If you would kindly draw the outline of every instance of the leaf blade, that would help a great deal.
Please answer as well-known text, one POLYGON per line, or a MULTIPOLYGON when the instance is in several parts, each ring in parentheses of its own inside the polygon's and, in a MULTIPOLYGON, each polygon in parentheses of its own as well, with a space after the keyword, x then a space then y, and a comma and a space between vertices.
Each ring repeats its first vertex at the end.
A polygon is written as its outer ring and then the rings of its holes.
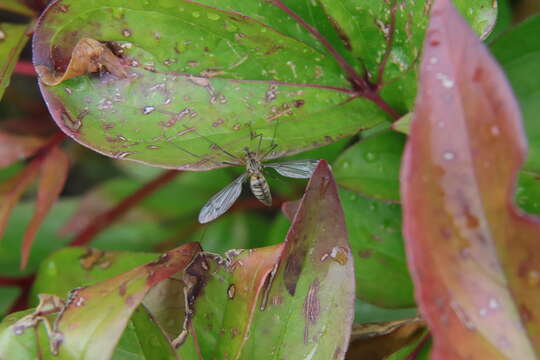
POLYGON ((35 210, 23 238, 23 242, 21 252, 21 268, 26 267, 29 255, 33 241, 41 224, 45 219, 50 210, 58 198, 64 186, 67 176, 69 168, 69 158, 57 145, 49 150, 42 161, 41 168, 40 182, 37 197, 35 210))
POLYGON ((447 0, 440 0, 435 2, 425 44, 421 75, 421 89, 417 101, 411 132, 402 164, 401 184, 405 216, 404 228, 411 270, 415 281, 417 298, 434 336, 433 357, 442 359, 471 358, 535 358, 534 351, 538 352, 540 341, 538 325, 531 322, 532 309, 538 309, 538 290, 526 281, 533 262, 538 263, 538 237, 540 226, 538 219, 524 216, 518 212, 512 201, 516 174, 525 159, 526 147, 519 108, 509 85, 500 69, 486 49, 447 0), (459 348, 454 346, 456 340, 461 344, 459 348))

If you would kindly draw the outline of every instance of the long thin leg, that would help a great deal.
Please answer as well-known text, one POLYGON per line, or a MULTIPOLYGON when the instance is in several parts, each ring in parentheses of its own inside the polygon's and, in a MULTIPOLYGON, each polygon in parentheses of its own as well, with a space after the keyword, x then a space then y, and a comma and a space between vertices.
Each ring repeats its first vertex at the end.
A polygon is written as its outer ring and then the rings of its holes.
POLYGON ((210 139, 203 135, 199 133, 195 130, 191 130, 196 134, 200 137, 201 137, 211 144, 213 146, 214 146, 225 154, 237 162, 236 163, 235 165, 237 165, 242 162, 240 162, 237 156, 234 155, 223 148, 218 144, 210 140, 210 139))

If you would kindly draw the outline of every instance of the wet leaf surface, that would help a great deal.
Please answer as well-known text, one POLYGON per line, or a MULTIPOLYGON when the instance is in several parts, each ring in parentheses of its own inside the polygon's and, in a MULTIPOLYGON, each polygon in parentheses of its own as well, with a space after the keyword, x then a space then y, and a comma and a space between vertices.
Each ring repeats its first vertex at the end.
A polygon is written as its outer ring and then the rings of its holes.
POLYGON ((401 205, 368 199, 348 190, 341 189, 340 195, 347 226, 352 254, 354 258, 357 297, 371 304, 387 308, 400 308, 413 307, 415 303, 414 298, 412 281, 408 272, 403 239, 401 231, 401 205))
MULTIPOLYGON (((416 92, 417 65, 422 42, 427 24, 427 17, 432 1, 408 1, 404 2, 384 1, 370 1, 360 2, 352 0, 322 0, 322 4, 335 27, 339 29, 341 40, 349 45, 347 50, 361 63, 360 69, 366 69, 369 78, 375 80, 380 76, 384 86, 382 92, 384 99, 404 113, 412 108, 416 92), (384 68, 384 77, 380 72, 382 64, 386 64, 384 68)), ((471 23, 478 34, 488 34, 495 21, 497 12, 492 0, 456 0, 456 5, 471 23)))
POLYGON ((62 297, 66 297, 70 290, 79 287, 92 285, 128 271, 133 268, 145 264, 158 256, 157 254, 149 253, 114 252, 95 249, 71 248, 63 248, 53 254, 43 261, 38 270, 36 279, 33 285, 31 298, 35 299, 39 293, 44 293, 53 294, 62 297))
POLYGON ((60 358, 85 358, 99 353, 102 358, 106 359, 110 357, 132 313, 142 301, 149 290, 161 282, 167 279, 185 268, 200 249, 196 243, 190 243, 165 253, 157 260, 92 286, 77 289, 71 292, 67 305, 55 323, 55 329, 60 358))
POLYGON ((229 253, 225 261, 226 269, 219 269, 217 261, 206 258, 206 263, 194 269, 210 269, 201 273, 187 269, 189 274, 194 274, 206 284, 195 304, 195 316, 193 320, 197 342, 205 359, 267 359, 281 358, 286 354, 295 358, 309 357, 342 359, 347 346, 353 315, 354 286, 352 260, 347 241, 344 221, 337 194, 337 189, 325 162, 321 162, 309 184, 285 243, 271 247, 229 253))
POLYGON ((222 166, 221 161, 232 160, 219 149, 210 149, 213 141, 237 156, 244 156, 243 146, 258 147, 250 138, 251 130, 263 135, 262 147, 266 150, 274 140, 280 147, 269 157, 276 157, 323 145, 384 120, 387 116, 372 102, 362 98, 352 98, 350 87, 332 58, 309 45, 285 36, 268 25, 233 12, 187 2, 179 6, 173 0, 151 5, 141 2, 117 1, 113 3, 97 0, 83 5, 76 1, 58 1, 45 14, 34 39, 34 64, 58 71, 64 71, 78 38, 86 37, 115 43, 128 67, 128 78, 121 79, 112 75, 87 75, 68 80, 55 87, 42 86, 43 94, 56 121, 63 130, 80 142, 102 153, 119 158, 126 158, 165 167, 202 169, 222 166), (152 24, 152 30, 141 26, 141 19, 152 24), (98 26, 102 21, 107 23, 108 27, 98 26))
POLYGON ((524 124, 529 144, 529 154, 524 169, 540 173, 540 127, 537 116, 540 112, 540 84, 537 80, 537 76, 531 75, 540 73, 540 44, 536 39, 536 35, 540 29, 540 15, 536 15, 497 38, 490 48, 505 72, 511 84, 522 111, 524 124))
POLYGON ((350 147, 338 158, 333 167, 337 183, 343 187, 370 198, 399 202, 399 167, 405 141, 405 136, 392 131, 386 131, 379 134, 375 134, 362 140, 350 147))
POLYGON ((19 58, 19 55, 29 38, 26 34, 28 27, 27 25, 4 23, 0 23, 0 99, 1 99, 7 86, 9 85, 13 70, 19 58))
POLYGON ((433 357, 440 359, 534 359, 540 348, 540 329, 536 320, 540 309, 538 279, 540 221, 518 212, 512 201, 518 168, 524 163, 526 147, 518 104, 502 72, 488 52, 447 0, 438 0, 435 4, 425 44, 421 75, 421 88, 402 169, 402 199, 404 206, 404 227, 411 270, 415 281, 417 300, 434 337, 433 357))

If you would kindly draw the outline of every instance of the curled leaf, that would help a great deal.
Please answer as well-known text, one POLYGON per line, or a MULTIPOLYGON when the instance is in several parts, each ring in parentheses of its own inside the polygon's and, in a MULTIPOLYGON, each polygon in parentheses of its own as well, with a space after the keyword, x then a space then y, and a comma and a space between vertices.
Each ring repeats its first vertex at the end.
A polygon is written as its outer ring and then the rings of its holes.
POLYGON ((51 69, 47 66, 43 65, 36 65, 35 67, 41 81, 48 86, 55 86, 69 79, 88 73, 94 73, 105 69, 114 75, 119 78, 126 78, 128 73, 120 58, 116 56, 108 46, 94 39, 88 38, 81 38, 72 50, 71 58, 67 67, 63 73, 57 73, 55 69, 51 69))

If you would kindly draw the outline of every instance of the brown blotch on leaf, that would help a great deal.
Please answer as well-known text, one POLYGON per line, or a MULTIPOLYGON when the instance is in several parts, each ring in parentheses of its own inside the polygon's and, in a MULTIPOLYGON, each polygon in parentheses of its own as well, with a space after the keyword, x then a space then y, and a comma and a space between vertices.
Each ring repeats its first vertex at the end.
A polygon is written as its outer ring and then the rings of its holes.
POLYGON ((38 65, 35 67, 41 81, 48 86, 54 86, 59 84, 66 80, 89 73, 93 73, 101 71, 105 69, 118 78, 126 78, 128 75, 126 68, 121 59, 115 55, 107 45, 90 38, 81 38, 73 49, 69 63, 65 72, 60 74, 44 65, 38 65))
POLYGON ((287 289, 290 295, 293 296, 295 295, 296 288, 302 269, 305 258, 306 251, 298 252, 292 252, 286 260, 284 274, 284 282, 287 289))
POLYGON ((88 248, 85 254, 83 254, 80 258, 80 264, 82 268, 86 270, 90 270, 96 265, 100 263, 105 255, 105 251, 97 249, 89 248, 88 248))

